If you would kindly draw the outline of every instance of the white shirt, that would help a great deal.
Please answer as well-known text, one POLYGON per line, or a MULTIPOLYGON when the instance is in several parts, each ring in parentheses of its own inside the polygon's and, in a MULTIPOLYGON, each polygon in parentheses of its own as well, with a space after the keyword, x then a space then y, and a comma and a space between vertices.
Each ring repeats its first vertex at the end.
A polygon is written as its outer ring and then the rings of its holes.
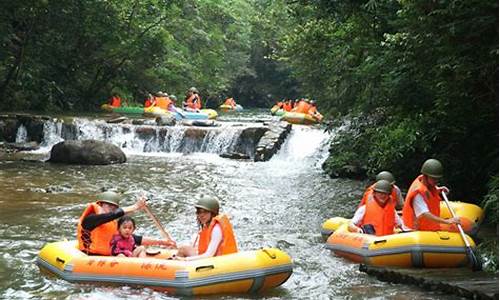
MULTIPOLYGON (((360 225, 365 215, 366 211, 366 207, 367 206, 363 205, 357 209, 352 219, 351 218, 352 223, 358 226, 360 225)), ((395 224, 398 226, 402 226, 402 221, 397 213, 395 211, 395 224)))
MULTIPOLYGON (((222 230, 220 225, 216 224, 213 229, 211 233, 210 243, 209 244, 206 251, 202 254, 194 256, 188 257, 186 257, 186 260, 191 260, 211 257, 215 256, 217 249, 219 245, 222 241, 222 230)), ((193 246, 196 250, 198 248, 199 238, 197 234, 194 244, 193 242, 193 246)))
POLYGON ((413 205, 414 211, 417 218, 424 213, 429 212, 429 209, 425 201, 423 196, 421 194, 417 194, 414 196, 413 205))

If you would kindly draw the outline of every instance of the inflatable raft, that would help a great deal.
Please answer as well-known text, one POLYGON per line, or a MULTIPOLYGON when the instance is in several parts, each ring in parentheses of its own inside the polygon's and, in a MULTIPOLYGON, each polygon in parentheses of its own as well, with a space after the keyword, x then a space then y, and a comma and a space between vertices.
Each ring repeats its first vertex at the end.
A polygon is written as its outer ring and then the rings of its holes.
MULTIPOLYGON (((450 201, 450 206, 461 220, 462 227, 467 234, 474 236, 476 235, 484 218, 484 212, 478 205, 456 201, 450 201)), ((329 219, 322 224, 321 233, 324 240, 325 240, 338 228, 345 223, 349 222, 350 219, 336 217, 329 219)), ((443 218, 451 218, 451 213, 443 200, 440 204, 440 216, 443 218)), ((452 225, 441 224, 441 229, 444 231, 450 231, 457 232, 456 226, 452 225)))
POLYGON ((279 116, 283 116, 284 115, 286 111, 282 109, 279 106, 275 105, 271 108, 271 115, 279 116))
POLYGON ((224 105, 224 104, 219 106, 219 109, 224 112, 238 111, 242 111, 243 109, 243 107, 241 105, 237 104, 234 108, 230 105, 224 105))
POLYGON ((126 106, 114 107, 108 104, 102 104, 101 109, 105 111, 110 112, 121 114, 140 115, 144 114, 144 108, 141 106, 126 106))
POLYGON ((203 109, 199 112, 195 112, 180 110, 173 112, 157 107, 149 107, 144 109, 144 115, 149 116, 155 117, 159 116, 172 115, 178 120, 201 120, 216 119, 218 115, 216 111, 212 109, 203 109))
POLYGON ((299 124, 310 125, 320 123, 317 119, 312 116, 308 114, 293 112, 286 112, 282 115, 281 120, 287 121, 288 123, 295 124, 299 124))
POLYGON ((169 260, 175 250, 161 250, 145 258, 137 258, 106 256, 89 256, 78 250, 76 241, 64 241, 45 244, 37 258, 37 263, 41 270, 46 271, 70 282, 124 285, 147 287, 177 295, 193 295, 239 293, 255 293, 276 287, 284 283, 292 273, 293 265, 289 255, 277 249, 269 248, 252 251, 245 251, 227 255, 192 261, 169 260))
MULTIPOLYGON (((392 266, 408 268, 410 267, 423 268, 439 268, 464 267, 468 265, 469 261, 464 243, 459 233, 446 232, 442 231, 435 232, 427 231, 418 231, 401 233, 384 236, 378 236, 366 234, 349 232, 347 229, 347 223, 339 227, 328 239, 326 243, 326 248, 330 249, 337 255, 348 259, 356 263, 361 263, 374 266, 392 266)), ((475 242, 468 236, 466 236, 472 248, 475 248, 475 242)))

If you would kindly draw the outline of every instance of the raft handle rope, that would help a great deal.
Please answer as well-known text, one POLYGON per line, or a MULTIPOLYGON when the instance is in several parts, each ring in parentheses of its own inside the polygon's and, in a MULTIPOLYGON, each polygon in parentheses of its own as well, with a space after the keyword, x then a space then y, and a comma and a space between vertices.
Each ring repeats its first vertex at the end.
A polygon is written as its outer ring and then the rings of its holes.
POLYGON ((271 259, 276 259, 276 255, 273 253, 272 253, 267 249, 262 249, 262 251, 268 255, 271 259))

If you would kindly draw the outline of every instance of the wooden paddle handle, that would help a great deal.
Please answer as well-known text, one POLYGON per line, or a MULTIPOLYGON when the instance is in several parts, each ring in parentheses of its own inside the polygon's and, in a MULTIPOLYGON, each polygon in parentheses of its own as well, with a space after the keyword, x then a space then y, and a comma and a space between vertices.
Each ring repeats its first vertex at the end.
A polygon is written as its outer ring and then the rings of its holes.
POLYGON ((147 205, 143 207, 145 211, 149 216, 155 224, 163 238, 168 240, 173 241, 172 237, 171 236, 164 228, 160 222, 155 215, 151 212, 150 208, 147 205))
MULTIPOLYGON (((451 207, 449 203, 449 200, 443 190, 441 193, 448 209, 452 215, 452 217, 456 218, 456 214, 455 213, 451 207)), ((466 246, 470 248, 471 247, 461 225, 462 224, 456 224, 463 239, 466 246)))

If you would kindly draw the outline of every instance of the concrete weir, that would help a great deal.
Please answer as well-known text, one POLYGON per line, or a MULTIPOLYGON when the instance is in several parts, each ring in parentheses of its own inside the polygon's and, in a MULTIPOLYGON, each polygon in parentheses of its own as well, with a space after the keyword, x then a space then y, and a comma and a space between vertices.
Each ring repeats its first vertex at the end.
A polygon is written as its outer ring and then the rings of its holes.
POLYGON ((131 119, 124 117, 111 119, 68 117, 63 118, 26 114, 2 114, 0 118, 0 147, 12 149, 24 150, 27 144, 37 144, 44 147, 50 147, 63 140, 81 140, 92 139, 111 143, 125 150, 129 150, 135 153, 139 152, 168 152, 185 153, 202 152, 218 154, 222 157, 236 159, 250 159, 256 161, 267 161, 279 150, 291 130, 291 125, 281 121, 248 123, 211 121, 207 122, 194 122, 170 123, 161 118, 153 119, 131 119))

